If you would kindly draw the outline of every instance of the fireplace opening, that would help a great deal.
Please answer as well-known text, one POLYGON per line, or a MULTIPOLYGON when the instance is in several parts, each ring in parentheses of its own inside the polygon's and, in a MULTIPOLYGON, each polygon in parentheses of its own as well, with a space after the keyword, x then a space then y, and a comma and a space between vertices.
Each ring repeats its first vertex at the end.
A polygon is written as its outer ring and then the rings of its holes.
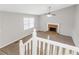
POLYGON ((57 29, 58 25, 50 24, 48 24, 48 31, 55 32, 57 32, 57 29))
POLYGON ((50 31, 57 32, 56 28, 54 28, 50 27, 49 30, 50 31))

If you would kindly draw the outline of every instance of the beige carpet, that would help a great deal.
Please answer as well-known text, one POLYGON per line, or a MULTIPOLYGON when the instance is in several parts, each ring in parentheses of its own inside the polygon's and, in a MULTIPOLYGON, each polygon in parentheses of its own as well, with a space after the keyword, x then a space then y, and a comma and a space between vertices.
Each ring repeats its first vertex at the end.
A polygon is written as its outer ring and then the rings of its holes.
MULTIPOLYGON (((50 40, 51 40, 63 43, 75 46, 71 37, 58 34, 59 33, 51 32, 45 32, 39 31, 37 36, 44 38, 48 39, 47 38, 48 34, 50 36, 50 40)), ((18 55, 19 53, 19 41, 18 41, 16 42, 15 42, 1 49, 0 50, 0 55, 4 55, 6 53, 8 55, 18 55)), ((31 35, 30 35, 26 37, 25 36, 22 40, 24 41, 22 42, 25 42, 31 38, 31 35)))

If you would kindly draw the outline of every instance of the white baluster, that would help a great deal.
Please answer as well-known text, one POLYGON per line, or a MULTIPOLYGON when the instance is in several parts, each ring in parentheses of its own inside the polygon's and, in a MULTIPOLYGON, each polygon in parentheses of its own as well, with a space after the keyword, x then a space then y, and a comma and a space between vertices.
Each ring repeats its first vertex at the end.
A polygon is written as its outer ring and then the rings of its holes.
POLYGON ((45 53, 45 42, 43 42, 43 56, 45 53))
POLYGON ((58 55, 62 55, 63 50, 62 49, 64 48, 60 47, 59 48, 58 55))
POLYGON ((50 55, 52 55, 52 45, 50 45, 50 55))
POLYGON ((65 49, 65 55, 69 55, 69 49, 65 49))
POLYGON ((26 55, 28 55, 28 44, 24 44, 26 45, 26 55))
POLYGON ((29 53, 31 56, 31 42, 29 42, 29 53))
POLYGON ((77 51, 73 51, 72 55, 77 55, 77 51))
POLYGON ((32 40, 32 53, 33 55, 37 55, 37 39, 36 35, 37 37, 36 29, 34 29, 32 36, 33 37, 32 40))
POLYGON ((40 52, 41 48, 41 41, 39 41, 39 56, 41 52, 41 50, 40 52))
MULTIPOLYGON (((47 44, 47 53, 45 54, 49 55, 49 52, 50 44, 47 44)), ((48 35, 48 41, 50 39, 48 35)))
POLYGON ((19 42, 19 49, 20 55, 24 55, 25 53, 25 47, 21 39, 19 42))
POLYGON ((53 44, 53 55, 57 54, 56 53, 55 46, 53 44))

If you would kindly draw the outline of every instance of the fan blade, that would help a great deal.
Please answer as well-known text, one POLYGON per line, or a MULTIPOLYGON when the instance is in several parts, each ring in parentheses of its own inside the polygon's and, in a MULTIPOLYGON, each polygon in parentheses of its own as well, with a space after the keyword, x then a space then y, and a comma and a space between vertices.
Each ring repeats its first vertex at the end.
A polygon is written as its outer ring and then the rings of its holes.
POLYGON ((56 14, 51 14, 54 16, 56 16, 56 14))

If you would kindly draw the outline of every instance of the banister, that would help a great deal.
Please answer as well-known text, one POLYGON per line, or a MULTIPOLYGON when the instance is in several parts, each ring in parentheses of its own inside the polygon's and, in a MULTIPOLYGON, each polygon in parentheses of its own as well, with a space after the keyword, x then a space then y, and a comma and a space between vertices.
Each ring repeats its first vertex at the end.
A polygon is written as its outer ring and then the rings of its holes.
MULTIPOLYGON (((75 51, 74 52, 79 52, 79 48, 78 47, 72 46, 71 45, 65 44, 64 43, 60 43, 55 41, 50 40, 50 36, 49 35, 47 39, 44 38, 37 37, 37 32, 36 32, 36 29, 33 30, 32 38, 27 41, 28 41, 23 44, 22 40, 21 39, 19 43, 20 50, 19 50, 21 55, 24 55, 25 51, 26 50, 25 47, 26 45, 28 45, 28 43, 31 43, 32 42, 32 45, 30 44, 30 46, 32 46, 32 55, 37 55, 37 43, 39 41, 39 43, 43 42, 44 43, 43 46, 45 48, 45 43, 47 43, 48 44, 47 51, 46 53, 49 55, 50 45, 52 45, 53 46, 53 51, 54 51, 53 54, 55 54, 55 48, 57 46, 59 47, 59 53, 58 54, 63 54, 61 53, 62 52, 62 48, 65 48, 68 52, 66 52, 66 54, 69 54, 69 50, 75 51), (68 49, 68 50, 67 49, 68 49)), ((40 46, 39 46, 39 54, 40 54, 40 51, 42 51, 40 50, 40 46)), ((43 54, 46 52, 43 52, 43 54)), ((73 53, 73 54, 76 54, 76 53, 73 53)), ((44 49, 43 50, 44 51, 44 49)), ((40 45, 40 44, 39 44, 40 45)), ((28 48, 28 47, 27 47, 28 48)))
POLYGON ((37 40, 50 44, 57 46, 64 48, 66 48, 77 51, 79 52, 79 48, 77 47, 66 44, 60 43, 55 41, 49 40, 43 38, 37 37, 37 40))

